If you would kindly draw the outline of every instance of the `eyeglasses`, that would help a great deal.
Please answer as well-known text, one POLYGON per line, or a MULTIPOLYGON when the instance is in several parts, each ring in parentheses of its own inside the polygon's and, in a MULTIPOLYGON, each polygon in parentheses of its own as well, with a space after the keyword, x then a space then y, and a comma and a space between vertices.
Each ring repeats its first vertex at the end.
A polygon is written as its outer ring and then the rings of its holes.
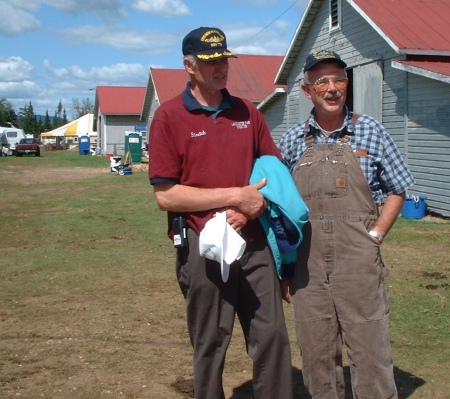
POLYGON ((345 88, 348 84, 348 78, 340 77, 332 78, 328 78, 322 77, 324 78, 320 78, 313 83, 312 84, 308 84, 306 85, 314 86, 316 90, 316 91, 320 92, 327 91, 329 87, 330 81, 334 83, 333 84, 336 88, 337 90, 341 90, 345 88))

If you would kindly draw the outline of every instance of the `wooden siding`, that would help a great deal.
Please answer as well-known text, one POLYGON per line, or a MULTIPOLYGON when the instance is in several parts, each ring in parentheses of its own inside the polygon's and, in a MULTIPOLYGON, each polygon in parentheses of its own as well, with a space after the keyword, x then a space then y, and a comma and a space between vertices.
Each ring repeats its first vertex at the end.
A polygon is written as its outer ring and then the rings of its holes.
POLYGON ((390 61, 385 61, 384 66, 383 105, 382 111, 383 115, 381 122, 392 137, 406 162, 408 162, 408 155, 406 127, 407 111, 407 87, 406 74, 398 70, 390 68, 390 61))
POLYGON ((149 110, 147 114, 148 116, 146 121, 147 125, 147 137, 149 143, 149 141, 150 127, 153 120, 154 115, 159 105, 159 100, 154 89, 153 85, 152 83, 152 87, 149 110))
POLYGON ((450 216, 450 201, 449 197, 450 189, 450 86, 445 83, 408 73, 408 141, 409 165, 417 183, 410 192, 414 194, 426 195, 429 208, 434 211, 445 216, 450 216))
POLYGON ((277 142, 282 135, 288 128, 286 122, 287 119, 285 114, 287 111, 287 98, 285 94, 273 102, 267 109, 263 111, 263 114, 274 141, 277 142))

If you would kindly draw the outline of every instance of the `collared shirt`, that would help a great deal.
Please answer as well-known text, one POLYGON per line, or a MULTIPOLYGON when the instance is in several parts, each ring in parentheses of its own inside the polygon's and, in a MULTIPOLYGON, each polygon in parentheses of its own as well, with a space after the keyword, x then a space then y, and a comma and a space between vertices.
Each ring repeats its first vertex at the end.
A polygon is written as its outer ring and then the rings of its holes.
MULTIPOLYGON (((191 112, 200 109, 210 110, 211 108, 216 109, 212 107, 207 107, 200 104, 198 100, 195 98, 190 89, 191 87, 191 82, 188 82, 185 89, 182 94, 182 98, 184 106, 187 110, 191 112)), ((221 92, 223 100, 219 108, 221 110, 234 106, 238 105, 238 102, 231 96, 225 87, 221 92)))
POLYGON ((313 135, 315 144, 339 142, 340 133, 345 129, 349 138, 348 144, 352 146, 353 150, 363 154, 367 153, 367 156, 358 156, 358 160, 371 190, 373 198, 376 204, 380 204, 384 202, 386 196, 401 193, 405 191, 414 184, 414 180, 406 164, 391 137, 383 126, 375 119, 367 115, 360 115, 354 127, 351 118, 353 113, 346 108, 346 113, 343 128, 336 131, 326 138, 315 120, 314 108, 307 121, 296 124, 281 137, 278 146, 282 154, 284 162, 292 173, 295 166, 309 145, 305 141, 306 134, 311 131, 313 135))
MULTIPOLYGON (((149 176, 151 184, 179 184, 193 187, 208 188, 244 187, 248 184, 255 159, 262 155, 275 155, 281 159, 280 153, 274 142, 263 116, 249 100, 231 96, 225 88, 221 91, 223 100, 218 112, 207 110, 195 99, 188 85, 183 93, 163 103, 156 110, 150 127, 149 144, 149 176)), ((200 232, 206 222, 213 216, 217 209, 211 209, 203 211, 184 213, 188 224, 196 233, 200 232)), ((248 222, 244 232, 246 240, 254 238, 262 234, 258 221, 248 222)), ((169 235, 172 227, 169 222, 169 235)))

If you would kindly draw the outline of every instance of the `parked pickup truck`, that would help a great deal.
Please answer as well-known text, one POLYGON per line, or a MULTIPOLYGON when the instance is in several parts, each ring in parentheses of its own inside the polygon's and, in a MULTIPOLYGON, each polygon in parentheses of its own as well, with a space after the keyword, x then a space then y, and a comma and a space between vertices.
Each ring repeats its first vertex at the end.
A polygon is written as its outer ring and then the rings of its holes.
POLYGON ((33 138, 25 138, 20 140, 20 141, 16 146, 16 151, 15 149, 16 156, 22 156, 23 154, 28 155, 33 154, 36 156, 40 156, 40 148, 39 144, 37 140, 33 138))

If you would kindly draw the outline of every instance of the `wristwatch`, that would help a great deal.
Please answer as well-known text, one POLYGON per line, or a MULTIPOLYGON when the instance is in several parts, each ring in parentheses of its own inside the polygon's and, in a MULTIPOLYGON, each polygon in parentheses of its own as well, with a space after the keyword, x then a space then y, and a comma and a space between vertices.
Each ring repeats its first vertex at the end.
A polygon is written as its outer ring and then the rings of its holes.
POLYGON ((376 238, 380 243, 382 242, 384 237, 380 234, 373 230, 370 230, 369 232, 369 236, 370 235, 376 238))

